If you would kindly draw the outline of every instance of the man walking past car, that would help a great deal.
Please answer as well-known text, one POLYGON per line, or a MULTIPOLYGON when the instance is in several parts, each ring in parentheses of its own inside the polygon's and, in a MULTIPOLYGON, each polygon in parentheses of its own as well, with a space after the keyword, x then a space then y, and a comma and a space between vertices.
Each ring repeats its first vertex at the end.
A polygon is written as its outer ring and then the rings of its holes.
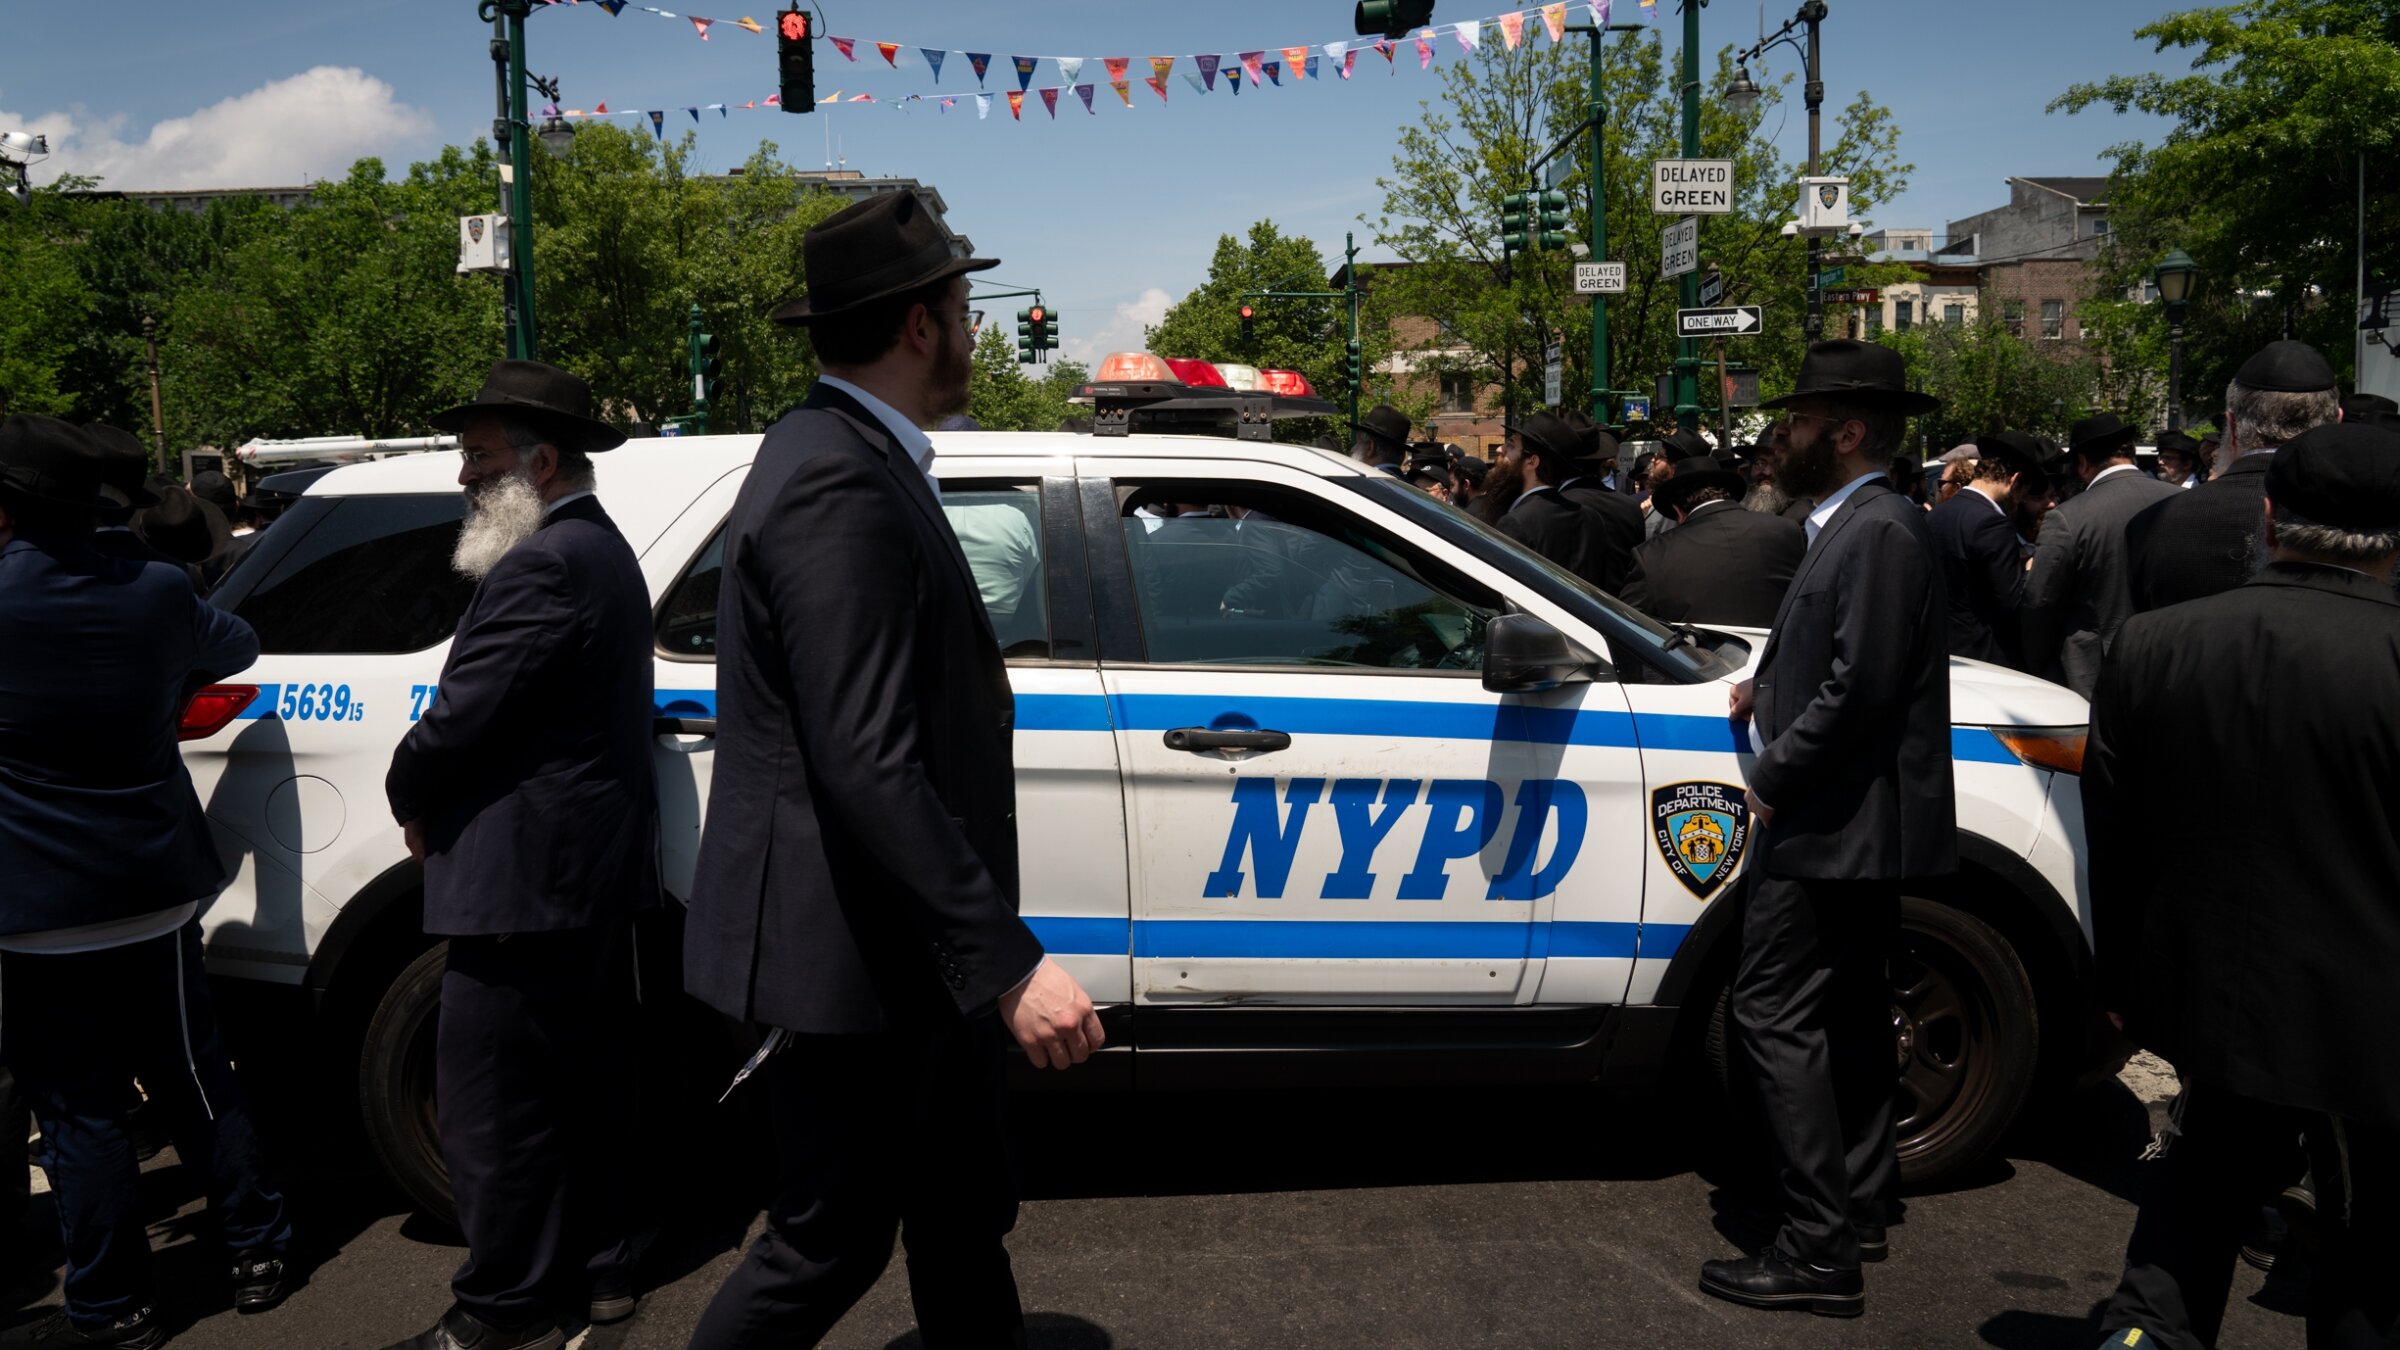
POLYGON ((2025 494, 2042 491, 2041 446, 2032 436, 2012 430, 1976 438, 1979 458, 1968 462, 1967 484, 1925 515, 1942 569, 1949 608, 1947 648, 1950 654, 2022 668, 2024 664, 2021 615, 2027 571, 2014 517, 2025 494))
POLYGON ((2148 477, 2134 465, 2135 430, 2112 414, 2102 413, 2077 421, 2069 432, 2075 470, 2086 489, 2053 510, 2038 536, 2036 554, 2026 585, 2024 626, 2029 671, 2063 683, 2089 699, 2107 646, 2133 609, 2126 545, 2126 524, 2140 511, 2183 490, 2179 486, 2148 477))
POLYGON ((2101 1320, 2111 1345, 2190 1350, 2215 1344, 2245 1227, 2290 1179, 2292 1140, 2304 1135, 2314 1168, 2321 1247, 2309 1289, 2309 1346, 2392 1346, 2400 1335, 2400 1045, 2390 1033, 2390 978, 2400 966, 2400 910, 2391 897, 2400 849, 2400 601, 2392 586, 2400 554, 2400 435, 2358 424, 2320 425, 2283 443, 2263 472, 2262 566, 2234 590, 2130 618, 2109 648, 2095 689, 2081 786, 2090 844, 2091 916, 2101 992, 2134 1041, 2175 1065, 2184 1086, 2170 1137, 2128 1243, 2122 1279, 2101 1320), (2159 802, 2193 798, 2245 801, 2161 849, 2145 825, 2159 802))
POLYGON ((966 561, 942 512, 927 427, 965 405, 973 360, 965 273, 999 263, 957 257, 915 194, 872 196, 812 227, 802 242, 807 295, 774 311, 777 321, 806 327, 823 373, 805 402, 768 430, 724 530, 718 659, 720 738, 685 939, 685 986, 697 999, 766 1030, 759 1062, 780 1154, 780 1183, 763 1232, 704 1312, 691 1343, 700 1348, 815 1345, 881 1275, 898 1232, 905 1245, 919 1331, 928 1348, 1022 1345, 1023 1318, 1004 1241, 1017 1215, 1004 1092, 1004 1037, 1013 1036, 1036 1068, 1069 1068, 1103 1044, 1089 999, 1019 919, 1012 699, 1007 671, 966 561))
POLYGON ((1923 511, 1883 482, 1908 416, 1939 408, 1938 400, 1906 390, 1901 355, 1878 345, 1837 339, 1810 347, 1793 392, 1769 405, 1791 410, 1789 448, 1776 466, 1779 485, 1793 497, 1816 501, 1805 525, 1810 540, 1751 679, 1734 688, 1730 713, 1759 752, 1749 771, 1747 806, 1761 841, 1750 863, 1730 1005, 1740 1068, 1762 1106, 1777 1185, 1777 1232, 1749 1258, 1706 1262, 1699 1281, 1703 1292, 1748 1306, 1855 1317, 1865 1308, 1860 1262, 1881 1260, 1898 1178, 1893 1112, 1893 1038, 1884 958, 1897 933, 1902 879, 1948 874, 1956 865, 1944 588, 1923 511))
POLYGON ((435 417, 435 425, 459 433, 468 510, 452 563, 479 582, 457 629, 432 702, 395 751, 386 782, 389 804, 424 872, 424 929, 448 940, 437 1045, 436 1088, 442 1148, 469 1254, 452 1279, 454 1305, 437 1324, 394 1350, 552 1350, 565 1342, 557 1305, 598 1323, 632 1314, 632 1263, 622 1198, 633 1159, 617 1133, 627 1113, 625 1044, 613 1024, 632 983, 625 962, 631 916, 658 900, 658 819, 651 730, 654 685, 649 594, 632 550, 599 503, 591 455, 618 447, 625 437, 591 415, 589 388, 576 376, 534 361, 497 362, 474 401, 435 417))

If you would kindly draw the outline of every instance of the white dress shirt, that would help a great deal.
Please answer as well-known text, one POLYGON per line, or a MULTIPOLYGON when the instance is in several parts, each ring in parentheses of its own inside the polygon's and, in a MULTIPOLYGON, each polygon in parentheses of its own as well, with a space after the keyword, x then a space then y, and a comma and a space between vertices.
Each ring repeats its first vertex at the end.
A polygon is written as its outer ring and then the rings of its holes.
POLYGON ((934 447, 927 433, 886 403, 853 383, 832 376, 820 374, 817 381, 848 395, 873 415, 908 454, 938 502, 941 496, 940 486, 932 471, 934 447))
POLYGON ((1874 472, 1853 480, 1835 491, 1819 503, 1809 514, 1805 523, 1808 542, 1812 547, 1822 530, 1852 494, 1867 483, 1885 480, 1889 476, 1880 472, 1874 472))

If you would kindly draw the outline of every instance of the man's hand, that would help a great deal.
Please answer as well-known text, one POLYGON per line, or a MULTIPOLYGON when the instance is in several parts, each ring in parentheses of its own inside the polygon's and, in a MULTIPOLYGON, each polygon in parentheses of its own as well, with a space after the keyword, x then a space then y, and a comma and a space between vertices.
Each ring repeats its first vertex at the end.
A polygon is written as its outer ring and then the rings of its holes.
POLYGON ((1104 1031, 1088 996, 1073 977, 1045 957, 1025 983, 1001 998, 997 1007, 1006 1025, 1035 1067, 1063 1069, 1082 1062, 1105 1044, 1104 1031))
POLYGON ((1729 716, 1736 720, 1749 720, 1753 714, 1755 697, 1753 680, 1745 679, 1732 686, 1729 698, 1729 716))
POLYGON ((1751 816, 1758 826, 1764 827, 1771 823, 1775 811, 1760 799, 1754 791, 1745 789, 1746 803, 1751 816))
POLYGON ((405 844, 410 855, 415 860, 422 863, 425 857, 425 847, 423 822, 421 818, 402 823, 405 844))

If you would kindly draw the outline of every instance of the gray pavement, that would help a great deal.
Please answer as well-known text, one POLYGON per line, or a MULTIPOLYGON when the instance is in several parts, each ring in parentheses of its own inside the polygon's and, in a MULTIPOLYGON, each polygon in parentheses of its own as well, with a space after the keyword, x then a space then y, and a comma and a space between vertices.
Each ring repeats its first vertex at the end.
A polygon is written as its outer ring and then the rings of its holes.
MULTIPOLYGON (((2154 1112, 2122 1081, 2083 1091, 2054 1119, 2027 1130, 2008 1160, 1939 1193, 1913 1195, 1888 1264, 1869 1268, 1869 1314, 1851 1322, 1734 1309, 1696 1293, 1698 1263, 1737 1249, 1713 1224, 1717 1167, 1699 1130, 1668 1101, 1568 1091, 1439 1091, 1020 1098, 1028 1198, 1012 1247, 1036 1347, 1066 1350, 1106 1347, 1993 1346, 2008 1350, 2089 1350, 2096 1307, 2112 1288, 2139 1178, 2136 1156, 2154 1112)), ((284 1308, 254 1319, 233 1315, 200 1230, 193 1180, 168 1152, 150 1166, 162 1300, 181 1347, 377 1347, 422 1328, 445 1307, 457 1239, 405 1210, 348 1143, 281 1121, 315 1266, 284 1308)), ((766 1159, 737 1126, 721 1122, 651 1156, 641 1171, 666 1219, 643 1258, 649 1293, 632 1321, 584 1333, 587 1350, 678 1346, 755 1228, 766 1159)), ((2295 1271, 2270 1281, 2239 1271, 2224 1345, 2300 1346, 2295 1271)), ((905 1265, 899 1260, 827 1343, 839 1347, 914 1347, 905 1265)), ((2155 1098, 2172 1082, 2137 1065, 2125 1078, 2155 1098)))

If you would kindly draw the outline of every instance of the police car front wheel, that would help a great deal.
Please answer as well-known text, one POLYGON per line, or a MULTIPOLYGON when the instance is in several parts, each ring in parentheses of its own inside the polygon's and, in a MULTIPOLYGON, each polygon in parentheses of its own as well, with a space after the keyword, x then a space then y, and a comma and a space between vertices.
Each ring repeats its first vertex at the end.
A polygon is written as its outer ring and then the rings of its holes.
POLYGON ((360 1107, 365 1131, 388 1175, 420 1211, 445 1223, 454 1220, 454 1202, 441 1153, 435 1110, 435 1053, 441 983, 447 963, 447 943, 437 943, 403 968, 376 1007, 362 1042, 360 1065, 360 1107))

